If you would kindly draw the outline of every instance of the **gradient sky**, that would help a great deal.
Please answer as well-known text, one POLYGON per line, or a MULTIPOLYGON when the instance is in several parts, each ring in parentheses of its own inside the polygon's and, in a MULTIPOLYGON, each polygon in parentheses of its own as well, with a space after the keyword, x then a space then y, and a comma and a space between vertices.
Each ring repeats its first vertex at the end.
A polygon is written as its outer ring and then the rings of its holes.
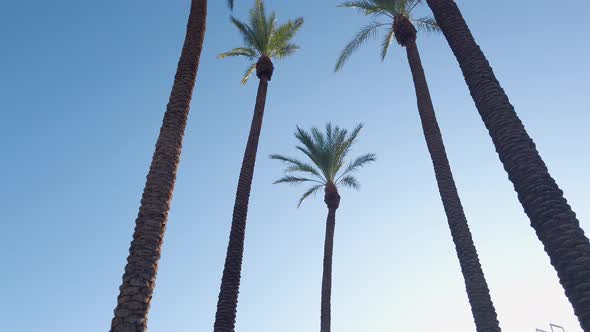
MULTIPOLYGON (((4 330, 19 332, 108 331, 145 179, 183 41, 189 1, 112 1, 1 1, 0 6, 0 100, 2 112, 0 146, 2 153, 0 204, 2 215, 0 320, 4 330)), ((267 7, 276 10, 281 21, 303 15, 306 21, 296 40, 303 47, 297 55, 277 63, 270 87, 250 205, 237 330, 241 332, 297 332, 318 330, 322 255, 326 209, 319 195, 296 210, 296 201, 305 188, 271 185, 282 174, 280 165, 266 157, 272 153, 294 153, 294 126, 324 125, 328 120, 348 128, 362 121, 366 126, 354 153, 376 152, 380 160, 358 173, 363 186, 359 192, 343 190, 336 228, 333 293, 333 330, 338 332, 441 331, 475 331, 460 271, 420 126, 412 83, 404 51, 395 45, 384 63, 379 62, 378 40, 365 45, 337 75, 331 72, 339 51, 367 19, 350 10, 335 7, 340 2, 267 0, 267 7)), ((225 1, 210 1, 208 27, 149 322, 150 332, 211 331, 229 231, 236 184, 256 93, 256 80, 241 88, 239 81, 247 63, 239 59, 217 60, 214 55, 240 45, 241 39, 229 22, 225 1)), ((588 150, 590 139, 588 106, 590 67, 588 1, 577 0, 564 2, 523 0, 463 1, 458 2, 473 32, 551 170, 586 230, 590 228, 588 150)), ((533 331, 552 322, 565 326, 568 332, 581 331, 552 267, 523 212, 470 97, 459 68, 442 35, 422 35, 418 43, 454 174, 499 316, 504 331, 533 331)), ((253 1, 236 0, 235 15, 243 18, 253 1)))

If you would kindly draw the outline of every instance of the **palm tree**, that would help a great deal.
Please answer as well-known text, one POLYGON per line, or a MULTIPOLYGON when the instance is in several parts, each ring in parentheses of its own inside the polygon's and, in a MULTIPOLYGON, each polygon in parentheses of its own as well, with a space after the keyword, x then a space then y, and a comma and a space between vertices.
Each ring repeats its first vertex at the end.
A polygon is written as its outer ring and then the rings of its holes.
POLYGON ((274 70, 272 58, 281 59, 294 53, 300 47, 290 42, 301 27, 304 19, 300 18, 278 26, 274 12, 267 16, 263 0, 256 0, 254 6, 249 13, 249 23, 242 22, 232 16, 230 20, 239 31, 243 38, 245 46, 236 48, 228 52, 220 54, 219 58, 243 56, 254 62, 248 68, 242 79, 242 84, 246 83, 249 77, 255 72, 259 82, 254 112, 239 178, 233 213, 232 224, 220 290, 214 327, 214 332, 234 332, 244 246, 245 233, 248 205, 258 145, 262 124, 268 85, 274 70))
POLYGON ((298 127, 295 136, 301 145, 296 148, 304 153, 312 163, 307 163, 294 158, 276 154, 271 155, 270 158, 283 162, 287 167, 285 171, 286 175, 274 183, 285 183, 295 185, 305 183, 312 185, 300 198, 298 206, 308 197, 324 188, 324 201, 328 208, 324 249, 323 271, 321 301, 321 332, 329 332, 331 320, 331 296, 333 247, 336 211, 340 205, 339 185, 359 190, 360 185, 354 174, 357 171, 365 165, 376 160, 375 154, 365 154, 353 160, 345 166, 345 161, 351 147, 355 142, 363 126, 359 125, 349 134, 347 130, 327 124, 324 134, 314 126, 310 133, 298 127), (292 173, 301 173, 301 175, 292 175, 292 173))
POLYGON ((399 45, 406 48, 407 56, 413 78, 419 113, 428 149, 433 163, 437 184, 448 222, 465 282, 467 293, 477 330, 481 332, 500 331, 497 315, 493 305, 487 284, 457 190, 446 153, 441 133, 436 118, 427 83, 416 43, 417 31, 428 32, 435 32, 440 30, 434 18, 428 17, 414 17, 413 10, 423 1, 419 0, 354 0, 345 2, 340 6, 359 10, 365 15, 375 18, 385 18, 388 22, 384 23, 375 21, 364 27, 343 50, 336 64, 336 70, 340 70, 345 62, 355 50, 367 40, 376 35, 380 28, 385 27, 386 33, 381 45, 381 58, 384 59, 394 38, 399 45))
POLYGON ((146 182, 123 277, 111 327, 111 332, 143 332, 147 330, 147 317, 154 290, 157 270, 179 161, 184 133, 204 39, 206 24, 207 0, 192 0, 186 35, 174 82, 146 182))
POLYGON ((455 2, 450 0, 427 0, 441 29, 458 61, 476 106, 488 130, 500 159, 511 181, 539 239, 543 244, 552 264, 556 270, 566 295, 571 303, 583 329, 590 331, 590 259, 590 243, 562 192, 550 174, 544 162, 501 86, 485 56, 475 41, 455 2))

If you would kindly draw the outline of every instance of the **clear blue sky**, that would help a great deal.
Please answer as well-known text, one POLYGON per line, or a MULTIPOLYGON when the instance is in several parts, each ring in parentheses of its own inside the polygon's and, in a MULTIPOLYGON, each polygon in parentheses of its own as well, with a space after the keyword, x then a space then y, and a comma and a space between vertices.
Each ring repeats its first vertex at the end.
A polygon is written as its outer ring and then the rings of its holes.
MULTIPOLYGON (((0 106, 0 146, 2 153, 0 204, 2 215, 0 320, 4 330, 19 332, 100 332, 109 328, 143 186, 182 45, 189 1, 78 1, 3 1, 0 5, 0 106)), ((331 72, 339 51, 366 20, 350 10, 336 8, 338 1, 266 1, 268 7, 277 11, 281 20, 302 16, 307 20, 297 39, 302 51, 286 61, 278 61, 270 88, 250 206, 237 328, 241 332, 297 332, 318 330, 322 254, 326 209, 319 195, 296 210, 296 202, 303 189, 271 185, 282 170, 267 154, 293 152, 295 126, 321 125, 330 120, 346 128, 362 121, 367 125, 355 152, 377 152, 380 161, 360 172, 361 192, 344 191, 336 228, 333 295, 333 329, 338 332, 439 331, 474 331, 463 283, 419 123, 415 97, 404 52, 396 46, 383 64, 378 60, 378 42, 372 42, 355 54, 341 74, 331 72)), ((246 63, 240 59, 217 60, 214 55, 240 44, 241 39, 229 23, 225 1, 210 1, 208 28, 149 321, 150 331, 211 331, 225 252, 237 179, 255 96, 256 80, 243 87, 238 85, 246 63)), ((590 230, 588 148, 590 139, 588 103, 590 68, 588 1, 577 0, 564 2, 523 0, 463 1, 458 2, 473 32, 551 170, 586 229, 590 230)), ((531 331, 552 321, 565 326, 569 332, 581 331, 545 254, 531 227, 501 166, 443 36, 420 36, 419 46, 453 170, 504 331, 531 331)), ((243 17, 253 1, 236 1, 235 15, 243 17)))

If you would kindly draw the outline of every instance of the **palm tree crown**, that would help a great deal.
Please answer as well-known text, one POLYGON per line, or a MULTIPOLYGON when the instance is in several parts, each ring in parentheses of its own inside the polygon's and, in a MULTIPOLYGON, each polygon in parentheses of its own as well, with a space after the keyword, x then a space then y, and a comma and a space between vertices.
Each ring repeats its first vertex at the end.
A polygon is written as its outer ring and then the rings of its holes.
POLYGON ((318 128, 313 127, 310 132, 298 127, 295 136, 300 143, 296 148, 302 152, 310 159, 312 163, 307 163, 294 158, 276 154, 272 154, 269 158, 281 161, 286 164, 285 175, 274 183, 286 183, 295 185, 303 183, 311 183, 312 185, 300 198, 298 206, 308 197, 324 187, 334 187, 341 185, 355 189, 359 189, 360 185, 354 174, 359 169, 365 165, 376 160, 376 155, 372 153, 362 155, 351 161, 345 166, 345 161, 363 126, 359 125, 351 132, 328 123, 323 134, 318 128))
POLYGON ((242 79, 242 84, 245 84, 250 76, 256 71, 256 64, 255 60, 265 58, 269 60, 273 58, 280 59, 291 55, 300 47, 290 42, 303 24, 303 18, 298 18, 293 21, 289 20, 286 24, 278 26, 275 12, 271 12, 267 17, 263 0, 255 0, 255 6, 249 11, 249 23, 243 22, 231 16, 230 20, 234 26, 238 29, 243 38, 244 46, 235 48, 230 51, 219 54, 218 58, 222 58, 238 56, 243 56, 252 61, 242 79))
POLYGON ((358 10, 365 15, 373 18, 372 22, 364 26, 344 48, 341 52, 334 70, 339 71, 354 51, 370 38, 375 38, 382 27, 386 27, 386 33, 381 44, 381 59, 384 60, 387 54, 389 48, 394 38, 398 40, 398 43, 402 44, 401 36, 396 36, 396 26, 394 22, 401 19, 406 19, 414 26, 416 30, 424 32, 439 32, 440 30, 434 18, 427 16, 415 18, 413 14, 414 9, 424 0, 352 0, 341 3, 340 7, 353 8, 358 10), (384 23, 376 20, 379 18, 385 18, 392 21, 384 23))

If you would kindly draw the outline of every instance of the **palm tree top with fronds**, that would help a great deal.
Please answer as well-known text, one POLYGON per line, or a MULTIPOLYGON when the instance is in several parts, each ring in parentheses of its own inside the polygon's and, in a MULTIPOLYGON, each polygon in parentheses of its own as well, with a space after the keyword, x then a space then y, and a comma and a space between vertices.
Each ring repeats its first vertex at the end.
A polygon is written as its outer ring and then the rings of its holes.
POLYGON ((267 70, 268 80, 272 75, 272 65, 271 58, 281 59, 293 54, 300 47, 291 42, 297 32, 301 27, 304 19, 300 17, 294 20, 289 20, 286 24, 278 25, 275 12, 272 12, 267 16, 263 0, 256 0, 254 7, 250 9, 248 22, 243 22, 232 16, 230 18, 231 23, 236 27, 242 36, 243 40, 244 46, 235 48, 230 51, 219 54, 218 58, 241 56, 245 57, 252 61, 242 79, 242 84, 245 84, 250 76, 256 71, 259 78, 262 70, 257 70, 257 63, 266 62, 267 70))
POLYGON ((271 155, 270 158, 283 162, 286 166, 285 175, 274 183, 286 183, 295 185, 308 183, 312 185, 299 200, 298 207, 308 197, 323 188, 327 191, 336 190, 339 185, 356 189, 360 188, 359 182, 355 176, 356 172, 365 165, 376 160, 376 155, 372 153, 361 155, 346 164, 347 157, 363 126, 361 123, 350 133, 346 130, 328 123, 323 134, 318 128, 314 127, 308 132, 298 126, 295 135, 300 144, 295 147, 310 159, 311 163, 305 162, 293 157, 276 154, 271 155))
POLYGON ((435 19, 430 16, 414 17, 414 11, 417 6, 423 3, 423 0, 352 0, 341 3, 340 7, 351 8, 356 9, 366 16, 370 16, 374 21, 364 26, 344 48, 341 52, 334 70, 339 71, 355 50, 368 40, 377 36, 380 30, 387 31, 381 43, 381 60, 385 59, 389 48, 395 38, 401 46, 405 46, 409 39, 415 38, 416 31, 429 32, 436 32, 440 31, 435 19), (378 21, 379 18, 384 18, 392 21, 386 22, 378 21), (404 32, 405 29, 409 35, 409 38, 404 32))

